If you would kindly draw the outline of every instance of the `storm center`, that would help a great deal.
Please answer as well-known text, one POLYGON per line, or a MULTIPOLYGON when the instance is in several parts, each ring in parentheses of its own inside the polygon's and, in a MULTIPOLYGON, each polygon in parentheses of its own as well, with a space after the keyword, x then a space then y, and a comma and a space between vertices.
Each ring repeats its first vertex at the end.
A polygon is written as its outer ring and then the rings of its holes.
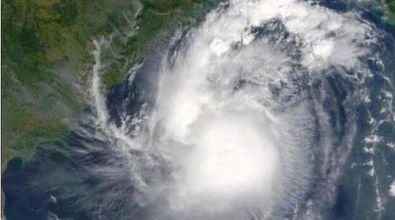
POLYGON ((210 117, 197 122, 196 128, 192 128, 194 137, 194 145, 189 153, 186 157, 184 167, 185 176, 180 183, 179 193, 184 197, 199 204, 200 208, 204 204, 210 204, 211 208, 218 210, 237 200, 252 199, 265 199, 270 191, 278 165, 278 159, 277 150, 265 130, 264 124, 260 124, 258 120, 254 121, 253 118, 237 115, 222 114, 210 117))

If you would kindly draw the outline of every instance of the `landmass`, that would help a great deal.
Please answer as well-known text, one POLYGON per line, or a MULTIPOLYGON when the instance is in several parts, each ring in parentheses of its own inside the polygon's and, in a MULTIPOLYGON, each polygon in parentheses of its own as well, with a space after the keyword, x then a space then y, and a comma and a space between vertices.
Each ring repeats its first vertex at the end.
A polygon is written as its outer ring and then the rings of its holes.
POLYGON ((128 69, 135 63, 142 59, 144 54, 156 40, 170 36, 181 23, 192 23, 204 14, 207 9, 218 1, 214 0, 144 0, 140 1, 126 0, 94 0, 22 0, 18 1, 10 0, 3 0, 2 5, 2 102, 2 170, 10 158, 17 156, 27 160, 32 156, 35 147, 40 143, 57 140, 69 132, 70 126, 78 113, 89 106, 89 88, 91 69, 93 61, 92 44, 93 40, 102 37, 110 42, 103 54, 103 59, 106 63, 106 67, 103 71, 103 82, 107 90, 124 78, 128 69))
POLYGON ((388 19, 393 25, 395 22, 395 0, 381 0, 381 5, 383 6, 384 10, 388 17, 388 19))
MULTIPOLYGON (((68 133, 78 113, 90 106, 89 87, 93 61, 93 40, 103 38, 108 42, 102 57, 104 64, 102 80, 107 90, 124 79, 129 69, 136 63, 142 60, 146 51, 153 47, 156 41, 171 36, 180 25, 193 25, 211 8, 220 0, 86 0, 3 0, 1 4, 2 10, 2 86, 2 141, 2 170, 4 170, 8 161, 14 157, 19 157, 26 161, 30 159, 39 144, 58 140, 68 133)), ((395 24, 395 0, 379 0, 384 16, 390 23, 395 24)))

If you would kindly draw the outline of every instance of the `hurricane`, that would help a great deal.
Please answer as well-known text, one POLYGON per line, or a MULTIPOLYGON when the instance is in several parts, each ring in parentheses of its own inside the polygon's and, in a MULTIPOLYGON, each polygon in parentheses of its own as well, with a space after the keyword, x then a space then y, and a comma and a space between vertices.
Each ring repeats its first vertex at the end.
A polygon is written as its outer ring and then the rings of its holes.
POLYGON ((54 144, 43 144, 27 170, 34 173, 27 181, 36 183, 26 191, 33 191, 46 198, 49 219, 133 219, 190 220, 293 219, 357 219, 364 215, 377 219, 390 217, 391 196, 388 192, 395 174, 390 168, 394 162, 389 158, 394 154, 395 128, 393 109, 395 41, 393 31, 382 25, 356 3, 347 7, 336 1, 258 0, 230 0, 222 2, 208 13, 198 24, 187 28, 181 27, 168 39, 160 41, 149 51, 144 60, 131 68, 126 79, 107 93, 103 92, 101 80, 101 48, 107 42, 103 37, 94 40, 91 86, 92 107, 81 114, 72 131, 65 139, 54 144), (341 202, 350 204, 351 213, 347 213, 339 207, 341 202), (362 211, 367 204, 374 208, 368 211, 362 211), (353 193, 344 195, 345 188, 353 193), (386 170, 377 172, 380 167, 386 170))

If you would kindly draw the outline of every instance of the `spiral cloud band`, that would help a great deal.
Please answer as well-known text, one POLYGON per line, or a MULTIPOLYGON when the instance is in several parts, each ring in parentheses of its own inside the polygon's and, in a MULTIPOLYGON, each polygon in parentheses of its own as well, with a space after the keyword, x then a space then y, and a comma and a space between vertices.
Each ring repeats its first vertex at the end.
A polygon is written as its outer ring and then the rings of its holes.
MULTIPOLYGON (((334 213, 341 178, 348 178, 344 173, 356 167, 362 171, 347 184, 357 187, 355 199, 355 216, 364 216, 357 211, 374 206, 374 216, 380 216, 386 200, 374 168, 376 163, 374 153, 378 148, 376 143, 392 140, 389 123, 394 121, 392 93, 384 89, 391 88, 385 67, 394 56, 395 42, 382 26, 372 21, 356 7, 342 8, 338 1, 265 0, 231 0, 222 2, 193 27, 181 27, 171 38, 156 43, 142 62, 131 68, 127 78, 104 95, 102 91, 101 74, 104 67, 100 61, 102 50, 112 46, 105 38, 94 41, 91 94, 93 108, 83 112, 72 131, 64 140, 39 146, 36 158, 26 167, 26 182, 20 183, 19 172, 15 178, 24 196, 31 192, 35 198, 41 198, 41 193, 50 198, 46 203, 50 211, 48 219, 112 219, 173 220, 312 219, 340 219, 334 213), (360 188, 370 185, 359 182, 365 179, 373 181, 371 197, 364 198, 370 205, 360 202, 360 198, 371 195, 360 193, 360 188), (387 131, 389 138, 372 134, 387 131), (381 131, 375 123, 388 124, 381 131), (365 177, 365 166, 373 167, 365 177), (352 150, 360 150, 356 158, 352 150)), ((390 183, 388 174, 383 182, 390 183)))
MULTIPOLYGON (((151 122, 154 129, 153 144, 172 167, 171 176, 159 195, 165 197, 165 207, 161 218, 176 219, 234 219, 287 217, 290 212, 297 213, 300 206, 310 207, 305 200, 318 181, 323 187, 315 193, 330 194, 334 183, 339 174, 336 167, 342 166, 342 157, 332 158, 335 146, 347 155, 353 128, 346 125, 343 143, 337 144, 332 141, 336 136, 331 127, 330 116, 323 106, 323 100, 328 99, 324 82, 314 91, 308 87, 333 71, 339 71, 347 77, 353 77, 346 72, 359 71, 363 75, 368 73, 361 61, 369 52, 370 45, 375 42, 371 26, 359 19, 357 13, 338 14, 328 9, 301 1, 287 0, 243 1, 234 0, 225 3, 209 14, 201 25, 175 40, 174 46, 160 68, 160 79, 157 102, 151 122)), ((324 195, 321 200, 331 200, 324 195)), ((312 215, 315 204, 310 206, 312 215)))

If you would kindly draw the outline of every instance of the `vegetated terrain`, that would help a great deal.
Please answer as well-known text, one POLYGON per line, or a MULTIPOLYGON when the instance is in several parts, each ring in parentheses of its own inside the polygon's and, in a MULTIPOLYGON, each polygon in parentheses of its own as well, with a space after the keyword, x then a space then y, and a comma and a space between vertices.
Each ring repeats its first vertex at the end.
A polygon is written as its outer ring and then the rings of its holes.
POLYGON ((27 159, 31 156, 35 147, 41 143, 56 140, 67 134, 75 116, 89 105, 89 98, 88 94, 91 70, 93 59, 92 52, 93 48, 92 41, 101 37, 112 41, 104 49, 102 58, 106 64, 103 73, 103 83, 107 89, 122 80, 130 67, 142 58, 144 54, 156 40, 169 36, 181 24, 191 24, 217 2, 218 0, 94 0, 3 0, 1 4, 2 10, 2 150, 2 163, 3 167, 10 158, 17 156, 27 159))
MULTIPOLYGON (((64 136, 69 130, 72 121, 78 113, 89 106, 89 83, 93 58, 91 52, 93 50, 92 41, 102 36, 111 41, 104 49, 102 58, 105 65, 102 78, 107 90, 124 78, 127 71, 133 64, 139 61, 156 40, 167 37, 181 24, 192 24, 220 0, 64 0, 3 0, 1 4, 2 10, 2 111, 2 166, 12 157, 17 156, 27 159, 31 156, 35 147, 41 143, 55 140, 64 136)), ((395 0, 380 0, 390 21, 395 21, 395 0)))
POLYGON ((389 19, 393 24, 395 21, 395 0, 383 0, 383 4, 385 8, 386 12, 387 11, 389 18, 389 19))

